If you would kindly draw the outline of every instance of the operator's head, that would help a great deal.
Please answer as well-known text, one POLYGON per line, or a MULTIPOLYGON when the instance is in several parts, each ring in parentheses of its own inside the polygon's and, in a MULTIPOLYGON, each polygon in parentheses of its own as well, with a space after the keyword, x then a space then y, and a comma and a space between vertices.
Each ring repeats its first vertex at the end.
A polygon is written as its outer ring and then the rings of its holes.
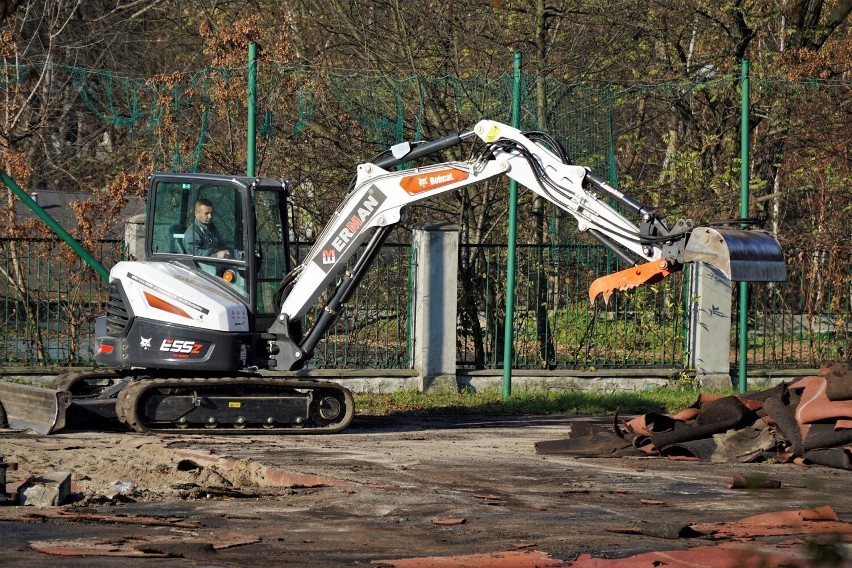
POLYGON ((201 223, 206 225, 212 221, 213 215, 213 210, 212 201, 202 198, 196 201, 194 214, 197 220, 201 223))

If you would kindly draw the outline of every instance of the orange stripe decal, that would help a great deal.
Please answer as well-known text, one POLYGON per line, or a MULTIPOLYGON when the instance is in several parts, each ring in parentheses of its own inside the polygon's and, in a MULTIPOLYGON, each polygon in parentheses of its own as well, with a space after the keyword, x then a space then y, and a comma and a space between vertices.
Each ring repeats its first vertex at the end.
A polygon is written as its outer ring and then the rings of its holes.
POLYGON ((184 317, 192 319, 190 315, 182 309, 158 297, 153 295, 146 291, 142 291, 148 304, 153 308, 158 309, 184 317))
POLYGON ((400 186, 408 193, 412 195, 432 190, 465 180, 470 176, 466 171, 453 168, 449 168, 428 173, 418 174, 407 176, 400 180, 400 186))

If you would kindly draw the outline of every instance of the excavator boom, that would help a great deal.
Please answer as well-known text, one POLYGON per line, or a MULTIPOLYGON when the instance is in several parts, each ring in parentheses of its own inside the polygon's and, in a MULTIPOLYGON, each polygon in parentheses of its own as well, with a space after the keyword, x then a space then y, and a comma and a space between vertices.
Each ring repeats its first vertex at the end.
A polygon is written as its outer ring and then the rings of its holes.
POLYGON ((395 147, 393 156, 371 163, 361 164, 353 187, 301 265, 295 269, 278 317, 269 332, 277 335, 278 363, 281 369, 299 368, 333 321, 360 276, 358 269, 340 279, 339 291, 325 308, 331 314, 320 319, 304 343, 296 345, 288 340, 288 322, 299 320, 314 306, 319 296, 339 275, 351 257, 369 238, 373 239, 359 261, 359 266, 369 264, 369 255, 377 251, 388 228, 403 220, 408 205, 504 174, 574 217, 580 230, 599 240, 631 268, 601 278, 592 285, 590 298, 602 295, 606 301, 616 290, 625 290, 656 281, 682 268, 684 263, 699 261, 715 265, 731 280, 754 281, 785 281, 786 267, 780 245, 768 232, 694 227, 692 221, 680 219, 669 227, 659 216, 581 166, 568 163, 558 154, 511 126, 484 119, 472 131, 449 136, 410 149, 395 147), (417 158, 472 140, 478 140, 482 150, 470 159, 393 170, 417 158), (636 224, 609 204, 614 201, 640 218, 636 224))

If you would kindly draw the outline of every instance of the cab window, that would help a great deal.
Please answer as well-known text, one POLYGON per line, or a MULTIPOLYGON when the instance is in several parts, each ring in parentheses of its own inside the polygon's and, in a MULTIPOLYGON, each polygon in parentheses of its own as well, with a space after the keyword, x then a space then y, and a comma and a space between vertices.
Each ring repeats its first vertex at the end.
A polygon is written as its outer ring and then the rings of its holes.
POLYGON ((189 183, 161 181, 156 185, 150 218, 152 226, 150 253, 155 257, 159 255, 190 257, 202 271, 215 276, 222 277, 245 294, 246 290, 245 267, 245 228, 243 220, 243 191, 240 186, 207 182, 189 183), (235 266, 233 261, 240 261, 244 266, 235 266))

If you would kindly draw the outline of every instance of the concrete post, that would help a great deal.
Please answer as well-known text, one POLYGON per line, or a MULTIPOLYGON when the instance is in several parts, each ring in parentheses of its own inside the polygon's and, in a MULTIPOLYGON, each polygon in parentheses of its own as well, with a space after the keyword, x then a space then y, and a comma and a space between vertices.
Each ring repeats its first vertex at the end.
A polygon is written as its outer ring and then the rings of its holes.
POLYGON ((458 272, 459 226, 447 223, 429 223, 415 226, 413 233, 415 272, 414 296, 413 361, 415 369, 420 373, 422 391, 437 388, 456 389, 457 284, 458 272))
POLYGON ((730 374, 730 352, 732 289, 731 281, 716 267, 697 261, 693 266, 690 287, 689 333, 688 337, 690 362, 702 387, 712 389, 730 389, 732 385, 730 374))
POLYGON ((127 252, 128 260, 145 260, 145 251, 144 247, 145 233, 145 214, 139 214, 126 219, 125 224, 125 236, 124 238, 127 252))

